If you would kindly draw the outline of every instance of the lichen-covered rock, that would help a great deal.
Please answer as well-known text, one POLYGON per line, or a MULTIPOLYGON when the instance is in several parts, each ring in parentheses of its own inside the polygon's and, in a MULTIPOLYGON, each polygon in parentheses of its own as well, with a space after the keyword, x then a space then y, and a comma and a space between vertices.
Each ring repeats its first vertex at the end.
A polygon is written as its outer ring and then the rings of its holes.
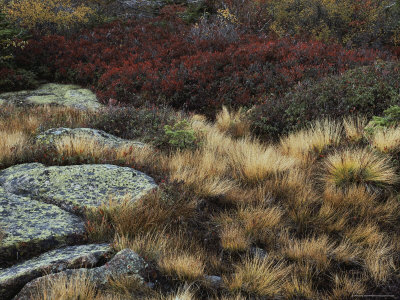
POLYGON ((72 107, 80 109, 97 109, 103 106, 97 101, 96 95, 91 91, 75 85, 69 85, 52 83, 48 83, 40 86, 37 90, 28 90, 13 92, 9 92, 0 94, 0 102, 5 102, 17 105, 32 104, 58 104, 64 106, 72 107))
POLYGON ((89 165, 55 166, 47 167, 41 164, 35 163, 30 164, 24 164, 11 167, 0 172, 0 185, 9 193, 27 196, 37 200, 56 205, 65 210, 76 213, 83 213, 86 208, 93 207, 97 207, 111 198, 115 201, 121 201, 126 198, 129 201, 135 201, 150 191, 157 187, 153 179, 143 173, 128 167, 120 167, 113 165, 89 165))
POLYGON ((50 280, 55 280, 58 278, 65 276, 69 278, 77 276, 82 278, 86 278, 97 287, 103 288, 107 285, 109 278, 117 278, 123 276, 134 276, 143 281, 142 275, 147 267, 146 262, 136 253, 129 249, 124 249, 116 254, 113 259, 103 266, 91 269, 84 269, 84 268, 72 270, 67 270, 62 272, 41 277, 29 282, 14 299, 17 300, 26 300, 31 299, 31 295, 32 293, 38 285, 42 285, 50 280))
POLYGON ((78 242, 82 240, 85 229, 84 222, 78 217, 60 209, 60 208, 25 197, 12 194, 7 192, 0 186, 0 227, 5 232, 5 236, 0 246, 0 267, 8 266, 19 259, 28 258, 53 248, 78 242))
POLYGON ((107 133, 103 131, 89 128, 53 128, 55 129, 50 129, 36 136, 35 140, 37 144, 50 147, 54 145, 58 141, 66 137, 70 137, 74 139, 84 139, 90 141, 94 141, 101 146, 111 147, 112 148, 130 144, 131 145, 137 147, 144 147, 144 144, 136 141, 127 140, 119 138, 113 135, 107 133))
POLYGON ((71 246, 54 250, 6 269, 0 270, 0 299, 8 299, 17 294, 24 285, 36 278, 52 273, 57 273, 69 269, 85 267, 94 267, 106 259, 108 255, 111 255, 113 249, 107 244, 93 244, 91 245, 87 245, 71 246))

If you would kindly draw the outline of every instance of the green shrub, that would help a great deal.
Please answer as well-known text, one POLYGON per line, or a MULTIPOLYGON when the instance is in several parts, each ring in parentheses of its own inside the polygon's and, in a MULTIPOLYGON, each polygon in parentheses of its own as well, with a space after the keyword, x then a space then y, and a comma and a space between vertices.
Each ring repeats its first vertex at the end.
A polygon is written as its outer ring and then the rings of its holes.
POLYGON ((377 129, 384 129, 389 127, 393 127, 399 125, 400 121, 400 106, 396 105, 397 106, 392 106, 387 109, 383 112, 383 116, 373 116, 367 127, 367 132, 371 133, 377 129))
POLYGON ((181 120, 174 124, 173 126, 167 125, 164 126, 165 135, 167 136, 168 142, 173 148, 183 149, 188 148, 195 148, 196 144, 196 138, 194 130, 190 127, 189 123, 185 120, 181 120))
POLYGON ((264 138, 275 138, 290 131, 304 127, 316 119, 327 118, 339 119, 345 116, 362 114, 369 118, 373 116, 382 114, 384 110, 391 106, 400 104, 400 64, 394 62, 380 63, 374 65, 350 70, 341 75, 328 77, 319 81, 311 81, 303 83, 284 95, 281 99, 270 98, 263 104, 256 107, 251 113, 252 128, 255 133, 264 138))

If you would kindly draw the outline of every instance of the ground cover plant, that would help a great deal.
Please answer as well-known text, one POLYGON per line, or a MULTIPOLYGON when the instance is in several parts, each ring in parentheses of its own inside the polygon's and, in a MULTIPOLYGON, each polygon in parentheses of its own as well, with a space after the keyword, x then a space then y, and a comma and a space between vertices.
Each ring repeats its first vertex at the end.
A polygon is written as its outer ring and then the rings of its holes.
MULTIPOLYGON (((111 278, 101 290, 85 278, 60 277, 37 286, 33 292, 32 299, 286 299, 350 299, 358 295, 400 295, 400 162, 399 33, 399 1, 317 0, 207 1, 197 4, 182 3, 161 7, 150 17, 124 14, 111 21, 107 11, 113 0, 69 1, 14 1, 1 1, 0 28, 0 91, 34 88, 41 82, 75 83, 94 91, 105 107, 95 110, 82 110, 52 105, 48 106, 0 104, 0 170, 20 163, 39 162, 46 165, 111 164, 137 169, 154 178, 159 188, 133 204, 127 201, 118 204, 112 197, 99 208, 83 212, 88 242, 107 242, 117 251, 130 248, 144 258, 149 266, 143 283, 132 277, 111 278), (66 136, 50 147, 35 143, 35 135, 49 129, 58 127, 99 129, 122 138, 146 143, 142 148, 123 143, 117 147, 105 145, 88 136, 66 136)), ((0 244, 5 234, 0 227, 0 244)))
MULTIPOLYGON (((180 19, 176 11, 180 8, 171 8, 156 18, 147 20, 118 21, 85 31, 71 37, 57 36, 38 37, 30 41, 26 48, 16 56, 17 62, 26 68, 35 70, 45 76, 61 81, 76 83, 93 88, 103 103, 122 103, 139 106, 147 102, 158 104, 164 103, 177 108, 183 108, 211 115, 224 104, 236 107, 247 106, 258 103, 273 94, 280 96, 289 88, 306 79, 318 79, 329 74, 337 74, 355 66, 371 64, 378 58, 388 58, 387 54, 372 49, 354 50, 345 49, 340 44, 326 44, 313 40, 298 40, 291 38, 274 38, 242 33, 236 28, 236 38, 232 38, 219 27, 206 33, 204 28, 197 30, 180 19)), ((213 25, 201 25, 207 29, 213 25)))
MULTIPOLYGON (((195 148, 175 150, 174 146, 158 149, 151 147, 110 149, 93 145, 93 141, 76 139, 60 140, 55 150, 40 148, 36 157, 25 156, 25 161, 37 160, 47 164, 74 164, 79 156, 79 163, 108 162, 137 168, 153 175, 160 184, 160 190, 145 197, 134 205, 127 203, 118 205, 111 200, 100 208, 87 213, 87 228, 91 241, 110 241, 117 250, 129 247, 144 257, 156 270, 164 285, 145 291, 127 279, 120 279, 112 285, 116 288, 86 298, 113 299, 160 299, 162 294, 173 293, 186 282, 192 284, 190 299, 204 298, 271 297, 322 299, 337 299, 365 293, 397 293, 399 258, 399 227, 400 204, 397 198, 399 178, 396 157, 391 153, 374 146, 374 136, 380 134, 379 130, 372 134, 364 132, 363 122, 346 120, 347 122, 321 121, 308 128, 281 137, 280 143, 264 144, 253 138, 248 130, 243 130, 240 136, 235 129, 244 112, 230 112, 226 108, 218 116, 215 123, 209 123, 201 116, 186 117, 186 122, 201 141, 195 148), (218 288, 212 287, 204 278, 205 273, 223 277, 223 284, 218 288), (59 161, 54 161, 53 157, 64 157, 59 161), (362 135, 356 139, 354 132, 358 132, 362 135)), ((28 136, 37 131, 42 122, 35 115, 43 116, 46 110, 53 116, 59 113, 58 125, 83 124, 89 127, 97 122, 98 114, 54 107, 25 109, 8 107, 7 129, 28 136)), ((77 296, 82 290, 74 287, 76 283, 60 281, 51 283, 51 288, 39 287, 38 299, 46 299, 41 293, 63 293, 77 296)), ((19 155, 11 150, 19 143, 22 149, 29 143, 27 139, 7 144, 2 152, 2 159, 9 159, 10 152, 19 155)), ((82 288, 87 284, 80 281, 82 288)))

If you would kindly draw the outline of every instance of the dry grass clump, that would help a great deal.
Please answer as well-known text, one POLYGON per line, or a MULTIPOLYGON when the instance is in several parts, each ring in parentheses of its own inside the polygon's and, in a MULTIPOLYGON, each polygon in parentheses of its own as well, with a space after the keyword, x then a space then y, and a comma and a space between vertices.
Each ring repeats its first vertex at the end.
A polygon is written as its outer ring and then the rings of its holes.
POLYGON ((308 299, 315 299, 320 298, 316 294, 313 279, 316 275, 313 267, 306 263, 300 263, 293 266, 293 269, 290 276, 286 281, 284 285, 284 294, 286 298, 293 299, 303 298, 308 299))
POLYGON ((329 147, 337 146, 340 143, 342 135, 342 128, 341 124, 328 120, 316 121, 309 129, 304 129, 297 132, 290 133, 289 135, 281 139, 280 144, 282 153, 297 158, 306 163, 315 158, 316 154, 319 155, 329 147))
POLYGON ((116 235, 113 245, 114 249, 118 251, 128 248, 139 254, 141 256, 147 261, 158 261, 163 255, 167 251, 168 247, 172 247, 172 239, 167 238, 167 234, 165 230, 160 232, 150 232, 142 234, 139 234, 133 237, 116 235))
POLYGON ((235 266, 233 275, 230 277, 224 277, 224 282, 227 288, 232 291, 242 291, 260 296, 268 296, 272 297, 278 295, 282 292, 283 286, 291 271, 291 268, 286 266, 283 262, 277 262, 270 258, 261 258, 258 256, 251 258, 247 257, 240 263, 235 266))
POLYGON ((331 292, 326 299, 336 300, 334 299, 347 299, 351 298, 356 295, 365 295, 367 290, 365 282, 365 278, 359 277, 361 276, 355 277, 351 277, 351 275, 345 274, 334 274, 333 277, 334 286, 331 292))
POLYGON ((0 166, 4 164, 4 165, 12 163, 22 158, 26 154, 25 151, 26 148, 29 144, 29 140, 28 136, 24 133, 20 131, 14 131, 12 132, 0 130, 0 166))
POLYGON ((399 152, 400 150, 400 129, 399 127, 395 127, 393 128, 388 128, 384 130, 376 130, 373 135, 370 141, 371 145, 376 149, 384 153, 388 153, 395 154, 399 152))
POLYGON ((229 158, 229 162, 236 178, 244 183, 253 184, 263 181, 269 177, 274 176, 293 168, 297 165, 296 159, 280 154, 274 146, 265 146, 256 141, 245 138, 237 141, 228 149, 227 154, 229 158))
POLYGON ((223 105, 222 111, 217 114, 216 119, 216 126, 221 132, 228 133, 234 137, 237 138, 246 136, 250 134, 250 122, 246 118, 242 108, 236 111, 230 111, 223 105))
POLYGON ((52 276, 44 281, 42 284, 36 286, 32 293, 31 300, 46 300, 53 299, 68 300, 73 299, 92 300, 96 300, 105 299, 98 295, 95 287, 89 280, 83 271, 79 276, 70 277, 64 276, 52 276))
POLYGON ((160 260, 158 264, 159 267, 162 272, 172 277, 177 278, 182 281, 188 281, 190 282, 199 280, 204 277, 204 271, 205 267, 204 263, 204 259, 200 253, 196 253, 194 254, 187 251, 170 251, 167 255, 167 252, 160 260))
POLYGON ((230 252, 242 252, 248 250, 250 246, 251 241, 248 235, 242 227, 238 224, 233 223, 231 224, 226 224, 222 226, 220 234, 221 244, 222 248, 230 252))
POLYGON ((297 239, 288 239, 287 244, 282 250, 282 254, 286 256, 288 259, 299 262, 306 262, 312 265, 316 265, 320 270, 324 270, 328 268, 331 262, 330 255, 333 249, 333 244, 329 240, 327 236, 322 235, 318 237, 311 237, 299 240, 297 239))
POLYGON ((361 141, 364 137, 365 132, 364 131, 367 125, 368 121, 365 117, 359 116, 355 117, 348 117, 343 120, 344 133, 345 133, 346 138, 351 142, 357 143, 361 141))
POLYGON ((347 149, 330 155, 325 159, 324 166, 325 172, 323 179, 327 185, 331 185, 337 187, 347 187, 355 184, 359 185, 361 184, 370 187, 380 187, 392 185, 398 181, 398 177, 394 168, 388 157, 382 156, 374 152, 367 149, 347 149))
POLYGON ((394 246, 386 241, 381 241, 374 244, 370 244, 364 253, 363 257, 366 270, 375 282, 375 283, 380 284, 386 282, 389 277, 393 272, 395 270, 396 266, 394 262, 394 246))

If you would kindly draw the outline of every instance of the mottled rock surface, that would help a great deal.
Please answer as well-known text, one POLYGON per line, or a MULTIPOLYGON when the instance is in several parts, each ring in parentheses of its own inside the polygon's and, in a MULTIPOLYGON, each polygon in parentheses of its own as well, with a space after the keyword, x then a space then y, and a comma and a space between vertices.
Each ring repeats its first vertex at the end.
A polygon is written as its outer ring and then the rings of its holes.
POLYGON ((12 194, 7 192, 0 186, 0 227, 5 233, 4 239, 0 245, 0 267, 5 267, 22 258, 31 257, 44 251, 60 246, 78 242, 82 239, 85 229, 84 222, 78 217, 55 206, 44 203, 25 197, 12 194))
POLYGON ((117 278, 121 276, 135 276, 142 280, 144 279, 141 275, 147 267, 146 263, 143 259, 130 249, 124 249, 116 254, 113 259, 103 266, 91 269, 84 269, 84 268, 72 270, 67 270, 62 272, 41 277, 34 280, 27 284, 14 299, 17 300, 27 300, 31 298, 31 294, 35 287, 44 283, 49 280, 55 280, 58 278, 65 276, 69 278, 77 276, 81 278, 86 278, 95 285, 101 288, 106 286, 109 278, 117 278))
POLYGON ((48 83, 40 86, 37 90, 28 90, 13 92, 9 92, 0 94, 0 103, 4 102, 17 105, 32 104, 55 104, 82 109, 96 109, 103 106, 98 102, 95 94, 91 91, 87 89, 84 89, 76 85, 69 85, 52 83, 48 83))
POLYGON ((54 250, 6 269, 0 270, 0 299, 8 299, 17 294, 24 285, 34 279, 50 273, 54 273, 63 271, 69 269, 85 267, 93 267, 103 260, 109 255, 111 255, 112 249, 108 244, 93 244, 91 245, 71 246, 54 250))
POLYGON ((107 133, 103 131, 89 128, 53 128, 55 129, 50 129, 36 136, 36 143, 40 145, 47 146, 52 146, 58 141, 64 138, 69 137, 75 139, 82 139, 90 141, 94 141, 100 145, 98 146, 105 146, 113 148, 118 147, 124 145, 131 145, 137 147, 144 147, 144 144, 139 142, 128 140, 122 139, 115 136, 107 133))
POLYGON ((143 173, 127 167, 120 167, 113 165, 89 165, 55 166, 47 167, 41 164, 35 163, 14 166, 0 172, 0 183, 6 192, 18 195, 28 196, 34 199, 59 206, 61 208, 70 212, 81 213, 87 208, 100 206, 101 204, 110 200, 110 197, 117 202, 126 199, 133 201, 138 199, 153 189, 157 187, 153 179, 143 173))

